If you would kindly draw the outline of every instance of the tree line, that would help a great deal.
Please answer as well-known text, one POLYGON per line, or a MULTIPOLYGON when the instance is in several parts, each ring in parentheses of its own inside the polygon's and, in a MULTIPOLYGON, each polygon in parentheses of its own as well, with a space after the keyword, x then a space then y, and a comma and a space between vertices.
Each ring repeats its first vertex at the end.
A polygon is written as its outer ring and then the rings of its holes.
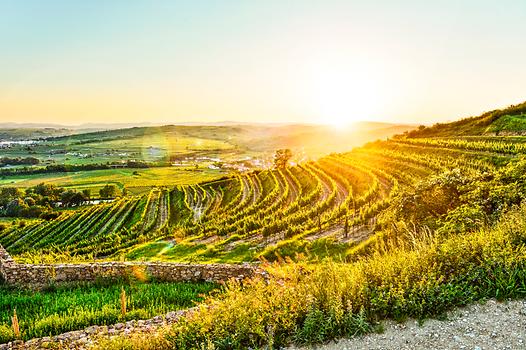
MULTIPOLYGON (((24 190, 14 187, 4 187, 0 188, 0 216, 51 219, 55 218, 59 215, 54 209, 58 207, 76 207, 86 204, 91 198, 91 190, 87 189, 79 191, 72 189, 68 189, 50 184, 42 183, 24 190)), ((113 198, 120 194, 118 187, 112 184, 107 184, 98 191, 101 198, 113 198)))

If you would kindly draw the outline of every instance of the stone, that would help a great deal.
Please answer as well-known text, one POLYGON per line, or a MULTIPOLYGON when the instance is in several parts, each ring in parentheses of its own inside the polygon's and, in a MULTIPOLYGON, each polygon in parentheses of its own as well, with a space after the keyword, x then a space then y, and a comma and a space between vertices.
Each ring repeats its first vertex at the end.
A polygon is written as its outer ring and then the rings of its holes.
POLYGON ((204 280, 215 282, 219 282, 233 278, 239 280, 258 275, 264 279, 268 279, 268 273, 259 269, 256 265, 244 264, 190 264, 147 262, 132 263, 128 262, 97 262, 82 264, 19 264, 13 261, 4 248, 0 246, 0 274, 8 285, 37 286, 44 286, 50 283, 56 283, 82 281, 93 281, 101 278, 120 279, 129 277, 134 268, 144 269, 149 277, 168 282, 174 282, 204 280))

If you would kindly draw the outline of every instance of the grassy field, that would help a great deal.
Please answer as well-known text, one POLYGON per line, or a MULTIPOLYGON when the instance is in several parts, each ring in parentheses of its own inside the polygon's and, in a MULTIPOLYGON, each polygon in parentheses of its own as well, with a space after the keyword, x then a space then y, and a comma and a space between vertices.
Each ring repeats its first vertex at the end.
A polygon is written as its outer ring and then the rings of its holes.
POLYGON ((226 171, 203 168, 199 169, 191 168, 165 167, 158 168, 138 169, 111 169, 103 170, 83 171, 71 173, 63 173, 39 174, 12 176, 5 178, 0 178, 0 185, 8 186, 12 186, 24 188, 34 186, 43 182, 63 187, 73 188, 79 190, 90 188, 95 195, 100 188, 107 184, 114 184, 121 188, 128 187, 133 194, 142 187, 169 186, 198 183, 213 180, 229 173, 226 171))
MULTIPOLYGON (((411 126, 376 123, 363 123, 352 128, 337 131, 332 128, 308 125, 265 126, 261 125, 225 126, 178 126, 146 127, 112 130, 46 138, 42 139, 44 135, 53 136, 53 132, 39 134, 34 131, 26 133, 24 140, 37 141, 31 144, 14 144, 2 148, 2 157, 18 158, 33 157, 39 159, 41 163, 34 167, 57 165, 77 165, 119 163, 131 160, 152 163, 165 162, 198 157, 219 158, 223 161, 232 162, 243 161, 248 157, 271 160, 275 150, 281 148, 292 148, 296 162, 309 158, 315 158, 330 152, 347 150, 362 143, 413 128, 411 126)), ((18 139, 23 136, 18 129, 12 129, 12 135, 6 130, 0 130, 0 142, 4 140, 18 139)))
POLYGON ((11 319, 15 308, 19 321, 21 334, 23 339, 56 335, 73 330, 82 329, 91 325, 107 325, 134 319, 145 319, 179 309, 192 307, 211 291, 219 287, 211 283, 154 283, 148 284, 134 283, 102 283, 96 284, 84 284, 52 287, 42 291, 10 288, 0 285, 0 344, 15 339, 11 326, 11 319), (124 317, 121 313, 121 304, 120 300, 121 288, 125 290, 127 301, 127 312, 124 317))

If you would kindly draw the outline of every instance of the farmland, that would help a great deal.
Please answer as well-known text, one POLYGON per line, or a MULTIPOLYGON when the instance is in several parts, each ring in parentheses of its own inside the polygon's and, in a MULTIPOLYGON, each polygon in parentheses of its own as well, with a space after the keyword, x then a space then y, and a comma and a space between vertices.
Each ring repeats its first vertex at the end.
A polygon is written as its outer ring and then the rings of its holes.
MULTIPOLYGON (((382 212, 391 205, 398 195, 415 189, 416 184, 432 176, 456 170, 466 176, 475 178, 483 173, 494 172, 501 166, 517 158, 524 152, 521 137, 512 140, 481 137, 476 140, 457 139, 397 138, 388 141, 372 143, 347 153, 335 154, 294 166, 280 169, 255 171, 229 176, 220 180, 208 180, 203 174, 187 171, 184 178, 175 176, 175 182, 155 182, 155 172, 164 168, 146 169, 154 174, 142 184, 153 186, 145 194, 129 195, 110 203, 92 206, 88 210, 63 212, 57 219, 45 222, 36 221, 22 228, 13 227, 0 233, 0 243, 15 255, 34 256, 63 253, 80 258, 85 257, 144 259, 157 259, 177 261, 228 262, 252 261, 262 257, 272 260, 276 254, 292 256, 299 251, 320 251, 331 249, 345 254, 382 227, 382 212)), ((124 170, 122 176, 145 178, 149 175, 132 175, 130 171, 124 170)), ((128 186, 140 184, 140 180, 128 179, 128 186)), ((88 176, 96 176, 97 171, 90 171, 88 176)))
MULTIPOLYGON (((153 166, 141 169, 104 169, 62 174, 32 174, 18 182, 23 189, 42 181, 79 188, 95 188, 111 183, 128 190, 103 203, 56 209, 55 218, 3 219, 0 242, 19 263, 81 262, 111 260, 156 260, 177 262, 224 263, 261 262, 270 275, 269 281, 228 282, 221 294, 204 299, 205 305, 214 305, 173 327, 168 335, 118 340, 103 344, 100 348, 191 348, 196 344, 214 343, 220 349, 260 347, 270 342, 280 347, 293 340, 301 344, 321 342, 336 337, 372 331, 380 319, 435 316, 451 307, 489 298, 525 297, 524 252, 523 242, 526 183, 526 137, 520 134, 497 136, 487 124, 487 133, 453 136, 449 125, 437 125, 396 135, 388 139, 371 142, 351 150, 298 161, 273 161, 273 165, 236 170, 153 166), (260 331, 271 326, 274 332, 260 331)), ((136 305, 136 317, 148 317, 179 305, 149 303, 136 305)), ((99 298, 106 306, 116 299, 116 288, 99 287, 99 298)), ((33 316, 25 306, 20 306, 21 314, 31 319, 61 318, 57 310, 33 316)), ((465 130, 475 130, 487 115, 461 122, 465 130)), ((95 321, 104 324, 118 320, 117 310, 113 310, 95 321)), ((28 338, 50 332, 25 325, 28 338)), ((169 289, 170 285, 151 286, 153 291, 169 289)), ((68 292, 53 293, 52 297, 65 297, 68 292)), ((97 314, 102 304, 97 304, 90 313, 97 314)), ((70 329, 94 322, 86 315, 87 321, 70 329)), ((20 291, 6 291, 10 296, 20 291)))
POLYGON ((179 126, 147 127, 101 131, 75 134, 74 130, 68 131, 73 135, 44 137, 34 131, 23 134, 19 129, 14 129, 11 137, 8 130, 4 131, 5 144, 0 144, 0 158, 6 160, 8 164, 0 165, 0 186, 30 187, 41 181, 76 189, 94 186, 96 191, 101 183, 116 183, 120 188, 129 187, 133 193, 136 186, 147 187, 196 183, 221 177, 226 173, 256 169, 264 169, 271 166, 273 153, 277 148, 289 148, 293 150, 295 162, 316 158, 330 152, 347 150, 364 142, 413 128, 406 125, 376 124, 371 123, 357 126, 344 132, 336 132, 332 128, 308 126, 179 126), (332 139, 339 142, 317 142, 332 139), (32 162, 23 162, 28 157, 32 162))
POLYGON ((199 170, 192 167, 185 169, 174 167, 155 167, 146 169, 113 169, 59 173, 18 175, 10 176, 0 180, 0 185, 24 188, 31 187, 43 182, 77 190, 90 189, 95 196, 105 184, 114 184, 122 189, 126 188, 132 193, 140 193, 146 191, 150 188, 157 186, 171 186, 196 183, 207 181, 227 175, 229 172, 226 170, 204 168, 199 170))
POLYGON ((366 1, 362 0, 264 1, 0 1, 0 189, 0 350, 66 349, 89 350, 299 350, 526 349, 526 71, 526 1, 366 1))

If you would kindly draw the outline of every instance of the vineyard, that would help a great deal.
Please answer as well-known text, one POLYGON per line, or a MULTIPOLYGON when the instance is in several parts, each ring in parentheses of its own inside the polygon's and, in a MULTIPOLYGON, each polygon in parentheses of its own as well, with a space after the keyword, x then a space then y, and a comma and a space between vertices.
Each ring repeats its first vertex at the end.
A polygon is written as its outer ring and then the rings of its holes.
POLYGON ((237 350, 432 349, 526 349, 526 129, 525 68, 526 0, 501 1, 200 1, 0 1, 1 61, 5 71, 0 80, 0 350, 58 349, 101 350, 237 350))
POLYGON ((345 250, 367 239, 378 229, 384 210, 390 206, 398 194, 413 190, 421 181, 456 168, 465 176, 474 176, 493 171, 526 152, 526 138, 489 136, 454 138, 412 138, 399 136, 387 141, 378 141, 346 153, 328 155, 318 160, 284 168, 250 172, 194 185, 155 188, 144 196, 126 196, 109 203, 90 206, 74 211, 64 211, 58 218, 48 221, 34 221, 22 227, 14 225, 0 232, 0 243, 13 255, 25 257, 63 254, 80 259, 126 257, 131 259, 152 258, 179 260, 234 262, 252 260, 262 256, 272 260, 278 252, 282 255, 292 255, 298 245, 315 245, 320 242, 345 250))

